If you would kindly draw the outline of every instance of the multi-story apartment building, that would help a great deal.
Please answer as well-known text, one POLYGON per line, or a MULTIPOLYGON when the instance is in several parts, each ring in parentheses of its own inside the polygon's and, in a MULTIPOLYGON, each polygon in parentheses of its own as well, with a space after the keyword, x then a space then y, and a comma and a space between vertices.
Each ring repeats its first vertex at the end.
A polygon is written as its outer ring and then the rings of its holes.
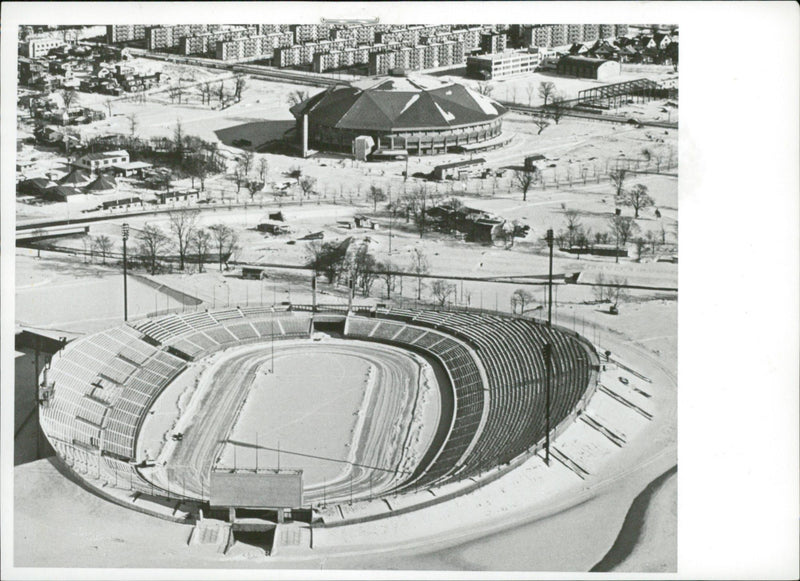
POLYGON ((582 42, 583 38, 583 25, 579 24, 567 24, 567 44, 573 44, 582 42))
POLYGON ((145 25, 109 25, 105 28, 107 29, 106 36, 107 43, 111 44, 139 40, 143 40, 145 37, 145 25))
POLYGON ((598 26, 598 35, 600 39, 604 39, 614 37, 615 27, 613 24, 602 24, 598 26))
POLYGON ((595 24, 584 24, 582 27, 582 37, 581 42, 587 43, 596 41, 599 37, 599 25, 595 24))
POLYGON ((506 50, 507 44, 507 34, 491 33, 488 34, 483 34, 481 38, 481 45, 480 43, 481 52, 489 54, 502 52, 506 50))
POLYGON ((564 46, 570 43, 567 32, 567 25, 563 24, 556 24, 554 25, 550 25, 550 46, 555 47, 564 46))

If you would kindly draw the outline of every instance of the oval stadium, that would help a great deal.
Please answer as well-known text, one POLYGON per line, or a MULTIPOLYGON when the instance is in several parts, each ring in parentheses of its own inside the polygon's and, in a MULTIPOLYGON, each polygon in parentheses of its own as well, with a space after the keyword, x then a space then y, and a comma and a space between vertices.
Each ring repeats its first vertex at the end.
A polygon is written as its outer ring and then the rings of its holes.
POLYGON ((294 305, 290 307, 245 307, 174 314, 115 327, 74 341, 63 348, 43 374, 42 428, 60 458, 89 485, 115 502, 141 507, 179 500, 185 520, 225 510, 268 510, 322 527, 391 516, 396 509, 413 510, 457 496, 482 485, 543 450, 549 424, 552 437, 577 417, 597 387, 600 359, 591 343, 572 331, 533 320, 472 311, 459 312, 355 307, 351 310, 294 305), (184 408, 176 424, 158 422, 163 399, 184 408), (283 421, 282 441, 275 442, 269 430, 283 421), (187 386, 194 388, 188 403, 180 399, 187 386), (159 453, 165 430, 173 435, 159 453), (292 493, 283 505, 273 497, 292 493), (421 501, 420 490, 433 493, 421 501))

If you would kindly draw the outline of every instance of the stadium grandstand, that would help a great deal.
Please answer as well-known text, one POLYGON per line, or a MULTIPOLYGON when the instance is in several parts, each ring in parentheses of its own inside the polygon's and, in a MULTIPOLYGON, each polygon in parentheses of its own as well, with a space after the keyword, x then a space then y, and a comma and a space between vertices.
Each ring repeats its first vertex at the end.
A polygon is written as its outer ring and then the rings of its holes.
MULTIPOLYGON (((380 342, 416 352, 443 369, 447 384, 438 387, 450 400, 431 445, 413 472, 392 486, 391 494, 470 481, 471 486, 489 471, 509 469, 541 450, 546 433, 546 344, 551 347, 550 417, 551 435, 556 435, 576 418, 598 386, 600 360, 592 344, 572 331, 533 320, 472 310, 458 311, 360 307, 356 308, 294 305, 278 307, 247 307, 199 311, 142 320, 77 339, 63 347, 40 377, 41 427, 61 459, 96 488, 113 488, 137 494, 147 491, 153 496, 181 497, 147 480, 140 466, 145 457, 136 444, 146 414, 164 389, 187 368, 188 364, 228 347, 276 340, 310 338, 317 329, 347 339, 380 342)), ((184 489, 184 500, 195 501, 201 508, 207 497, 184 489)), ((213 465, 192 468, 211 473, 213 465)))

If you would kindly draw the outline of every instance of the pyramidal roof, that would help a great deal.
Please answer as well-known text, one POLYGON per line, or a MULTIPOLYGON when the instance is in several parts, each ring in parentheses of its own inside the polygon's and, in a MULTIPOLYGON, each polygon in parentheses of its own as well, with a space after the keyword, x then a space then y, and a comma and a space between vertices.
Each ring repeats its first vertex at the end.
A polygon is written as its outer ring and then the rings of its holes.
POLYGON ((59 183, 63 185, 71 185, 76 184, 83 185, 91 181, 91 175, 86 171, 79 168, 75 168, 59 180, 59 183))
POLYGON ((116 188, 116 183, 114 179, 105 175, 101 174, 91 183, 84 189, 87 191, 101 191, 112 190, 116 188))
POLYGON ((360 80, 347 85, 338 85, 320 93, 291 108, 291 112, 297 117, 307 114, 311 122, 333 128, 356 130, 377 130, 442 129, 490 121, 506 113, 506 109, 493 100, 459 84, 431 77, 414 76, 410 77, 376 77, 360 80))

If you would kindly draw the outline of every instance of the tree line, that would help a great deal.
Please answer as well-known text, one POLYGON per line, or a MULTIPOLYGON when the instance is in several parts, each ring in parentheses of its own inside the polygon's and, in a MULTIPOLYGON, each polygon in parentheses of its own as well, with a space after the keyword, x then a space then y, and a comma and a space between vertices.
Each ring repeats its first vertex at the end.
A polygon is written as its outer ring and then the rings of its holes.
MULTIPOLYGON (((240 249, 238 235, 234 229, 226 224, 219 223, 204 227, 198 224, 200 210, 185 210, 168 213, 168 224, 166 229, 156 224, 147 223, 133 234, 133 240, 129 247, 128 258, 132 265, 140 264, 151 274, 161 273, 165 260, 171 262, 177 258, 179 271, 185 271, 190 264, 196 265, 198 272, 203 272, 207 263, 216 262, 221 272, 226 262, 240 249)), ((121 248, 107 235, 84 236, 84 251, 92 257, 97 256, 101 258, 103 265, 112 256, 121 256, 115 249, 121 248)))

